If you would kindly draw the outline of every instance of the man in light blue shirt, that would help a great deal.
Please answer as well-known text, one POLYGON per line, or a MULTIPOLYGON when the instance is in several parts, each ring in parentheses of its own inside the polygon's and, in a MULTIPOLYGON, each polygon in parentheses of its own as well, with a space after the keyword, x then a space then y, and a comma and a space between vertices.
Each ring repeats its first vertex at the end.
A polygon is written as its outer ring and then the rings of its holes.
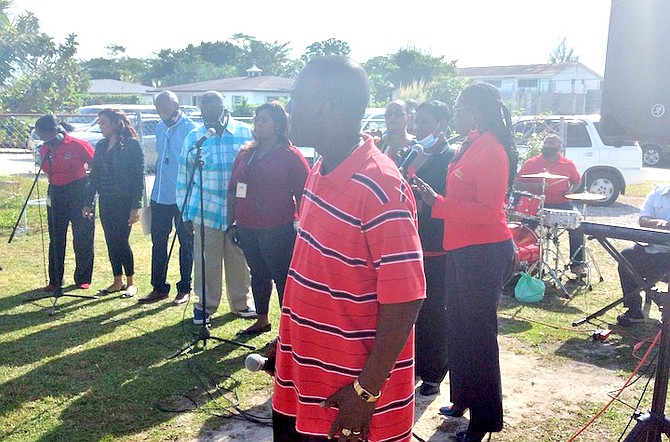
POLYGON ((170 290, 170 285, 167 281, 168 259, 168 239, 174 224, 179 240, 180 281, 176 284, 177 294, 172 303, 176 305, 188 302, 191 290, 193 259, 193 237, 192 228, 181 222, 181 211, 184 200, 178 201, 176 195, 176 186, 179 164, 179 159, 184 141, 188 133, 198 125, 180 111, 177 95, 167 90, 158 94, 155 100, 155 107, 161 119, 156 126, 156 145, 157 151, 156 174, 151 196, 151 217, 152 261, 151 282, 153 289, 148 295, 137 300, 141 304, 153 303, 167 298, 170 290))
POLYGON ((217 91, 209 91, 202 95, 200 107, 204 126, 192 130, 187 136, 183 146, 177 182, 177 200, 187 199, 183 212, 183 220, 193 222, 195 271, 194 278, 194 290, 200 299, 194 304, 194 324, 209 322, 211 316, 218 308, 222 294, 222 271, 225 267, 226 293, 231 312, 246 318, 256 317, 256 313, 250 302, 250 273, 242 251, 226 234, 227 226, 227 190, 235 157, 242 146, 253 139, 252 130, 248 125, 230 118, 223 104, 223 96, 217 91), (197 145, 211 128, 217 132, 202 142, 200 163, 197 145), (198 163, 202 164, 202 181, 200 175, 198 163), (202 246, 207 261, 202 262, 202 246), (204 241, 201 240, 201 225, 204 230, 204 241), (204 285, 202 279, 202 268, 204 264, 204 285))
MULTIPOLYGON (((632 247, 625 249, 621 253, 641 277, 651 283, 657 282, 670 272, 670 246, 650 244, 646 245, 636 244, 632 247)), ((670 230, 670 184, 656 187, 647 196, 640 210, 640 216, 638 222, 640 227, 666 230, 670 230)), ((639 322, 643 322, 645 318, 642 309, 642 300, 640 294, 640 289, 632 276, 619 265, 619 273, 623 294, 624 306, 629 309, 617 318, 619 323, 624 326, 639 322)))

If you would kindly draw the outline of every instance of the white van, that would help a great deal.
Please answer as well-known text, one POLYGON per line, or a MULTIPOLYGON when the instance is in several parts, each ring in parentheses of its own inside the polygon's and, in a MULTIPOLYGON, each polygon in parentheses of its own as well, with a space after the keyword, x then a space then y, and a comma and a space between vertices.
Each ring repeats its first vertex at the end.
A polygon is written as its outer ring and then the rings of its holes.
POLYGON ((635 141, 613 142, 603 138, 599 130, 600 115, 544 115, 542 116, 522 116, 514 120, 514 131, 517 137, 517 145, 520 157, 524 159, 524 152, 533 135, 557 134, 564 137, 565 149, 565 156, 573 161, 582 177, 582 184, 587 192, 604 194, 606 199, 596 204, 603 205, 612 205, 620 194, 625 194, 626 186, 645 183, 645 174, 642 168, 642 155, 640 145, 635 141))

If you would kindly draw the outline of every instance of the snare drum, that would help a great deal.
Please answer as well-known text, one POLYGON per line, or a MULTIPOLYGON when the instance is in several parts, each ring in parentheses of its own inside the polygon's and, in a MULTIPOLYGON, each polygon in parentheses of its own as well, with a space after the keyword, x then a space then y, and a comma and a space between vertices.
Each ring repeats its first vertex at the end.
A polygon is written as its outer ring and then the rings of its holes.
POLYGON ((507 222, 508 227, 512 233, 512 237, 514 246, 514 260, 512 266, 508 271, 504 278, 505 284, 509 283, 513 277, 521 272, 526 271, 534 267, 534 265, 540 261, 540 241, 538 236, 533 229, 523 223, 517 222, 507 222))
POLYGON ((556 226, 560 228, 568 229, 572 230, 578 228, 584 218, 578 210, 566 210, 545 208, 540 212, 540 217, 543 221, 543 225, 547 227, 556 226))
POLYGON ((541 203, 541 197, 528 192, 514 191, 510 196, 508 203, 507 210, 508 217, 516 219, 525 219, 538 220, 538 214, 541 203))

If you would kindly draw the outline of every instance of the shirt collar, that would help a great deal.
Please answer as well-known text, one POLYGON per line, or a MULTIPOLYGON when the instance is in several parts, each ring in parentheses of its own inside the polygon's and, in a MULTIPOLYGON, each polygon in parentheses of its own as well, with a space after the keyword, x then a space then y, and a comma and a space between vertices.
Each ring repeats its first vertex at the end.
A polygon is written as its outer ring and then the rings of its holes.
MULTIPOLYGON (((337 183, 344 183, 350 180, 353 175, 359 171, 362 165, 376 154, 382 154, 380 150, 376 147, 373 139, 370 135, 362 134, 363 142, 355 148, 349 156, 333 170, 323 177, 337 183)), ((321 174, 322 163, 321 159, 317 172, 321 174)))

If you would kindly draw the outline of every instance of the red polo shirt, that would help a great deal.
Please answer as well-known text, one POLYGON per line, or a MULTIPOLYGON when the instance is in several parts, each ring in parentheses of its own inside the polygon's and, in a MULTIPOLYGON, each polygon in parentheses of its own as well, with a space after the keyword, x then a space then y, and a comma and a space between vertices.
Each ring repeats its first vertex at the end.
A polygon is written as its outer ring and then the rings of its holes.
MULTIPOLYGON (((330 173, 322 176, 320 160, 313 168, 308 178, 301 206, 300 225, 285 291, 278 339, 273 407, 277 412, 296 418, 298 432, 311 435, 326 436, 338 410, 321 408, 319 403, 358 377, 375 342, 379 305, 414 301, 425 297, 425 281, 420 240, 418 236, 415 203, 411 190, 393 162, 376 148, 370 137, 330 173)), ((414 336, 412 332, 381 391, 371 423, 370 441, 410 441, 414 415, 414 336)))
POLYGON ((501 242, 512 237, 507 224, 504 205, 509 173, 509 160, 504 148, 491 133, 473 134, 467 138, 473 142, 461 157, 454 163, 450 164, 446 182, 446 196, 439 195, 432 211, 433 218, 444 218, 444 249, 448 251, 468 246, 501 242))
POLYGON ((57 186, 65 185, 85 177, 86 175, 86 169, 85 165, 92 161, 94 153, 92 146, 86 141, 75 138, 65 133, 64 139, 61 142, 54 145, 43 144, 40 148, 40 155, 42 163, 42 168, 48 177, 50 184, 57 186), (48 159, 51 154, 51 160, 48 159))
POLYGON ((572 202, 564 197, 570 184, 579 183, 581 178, 574 162, 559 153, 557 161, 550 162, 541 154, 525 161, 517 174, 517 180, 520 182, 542 182, 542 178, 522 178, 521 175, 540 173, 546 171, 553 174, 566 176, 568 178, 562 179, 546 179, 545 204, 560 204, 572 202))
POLYGON ((299 150, 292 146, 283 146, 275 149, 259 160, 255 158, 254 149, 244 149, 239 152, 234 161, 231 178, 228 189, 228 198, 236 198, 235 213, 236 223, 243 227, 257 229, 274 228, 291 222, 296 219, 296 202, 300 199, 309 170, 309 166, 306 160, 299 150), (247 185, 245 198, 236 197, 236 192, 239 181, 247 185))

